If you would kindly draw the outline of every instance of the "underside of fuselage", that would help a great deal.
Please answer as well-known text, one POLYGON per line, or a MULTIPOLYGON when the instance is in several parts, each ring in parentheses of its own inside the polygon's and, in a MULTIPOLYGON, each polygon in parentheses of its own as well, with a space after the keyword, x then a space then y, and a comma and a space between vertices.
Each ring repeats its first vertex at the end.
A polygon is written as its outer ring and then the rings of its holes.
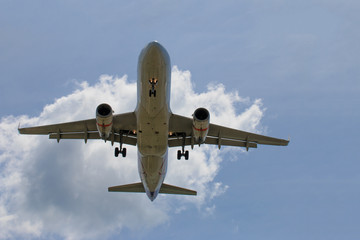
POLYGON ((137 136, 138 158, 138 168, 140 177, 148 197, 153 201, 156 197, 160 189, 166 175, 169 122, 171 112, 169 107, 170 95, 171 69, 169 56, 166 50, 157 42, 151 42, 143 49, 139 57, 138 68, 138 103, 135 111, 137 119, 137 136))
POLYGON ((155 155, 147 156, 142 156, 138 152, 138 168, 141 180, 143 182, 145 191, 148 197, 153 201, 156 197, 160 189, 165 177, 167 168, 167 153, 163 156, 153 156, 155 155))

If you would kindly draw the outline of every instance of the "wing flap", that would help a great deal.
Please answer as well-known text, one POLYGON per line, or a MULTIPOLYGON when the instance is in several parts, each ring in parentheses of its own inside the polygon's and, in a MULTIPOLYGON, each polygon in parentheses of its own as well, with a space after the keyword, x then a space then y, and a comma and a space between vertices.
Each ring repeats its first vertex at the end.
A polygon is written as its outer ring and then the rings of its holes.
MULTIPOLYGON (((181 138, 169 138, 168 141, 168 147, 178 147, 183 145, 183 139, 181 138)), ((185 140, 185 146, 187 146, 191 145, 191 137, 187 137, 185 140)))
MULTIPOLYGON (((49 138, 52 139, 59 139, 57 140, 64 139, 101 139, 101 138, 98 132, 94 132, 88 133, 82 132, 84 133, 53 133, 49 134, 49 138), (87 138, 86 136, 87 133, 87 138)), ((122 142, 125 144, 136 146, 137 142, 136 136, 132 135, 131 136, 123 135, 122 138, 122 142)), ((120 135, 118 134, 114 134, 114 142, 120 142, 120 135)), ((112 141, 112 136, 111 134, 107 140, 109 141, 112 141)))
MULTIPOLYGON (((247 143, 244 141, 235 140, 229 139, 221 139, 220 141, 220 145, 223 146, 235 146, 240 147, 257 148, 257 144, 252 142, 249 142, 247 146, 247 143)), ((171 147, 178 147, 182 146, 183 142, 183 139, 181 138, 173 138, 168 140, 168 146, 171 147)), ((213 137, 207 137, 205 141, 205 144, 215 145, 219 145, 219 138, 213 137)), ((185 146, 188 146, 192 144, 191 141, 191 137, 187 137, 185 140, 185 146)))
MULTIPOLYGON (((257 148, 257 144, 255 143, 249 142, 247 146, 247 142, 235 140, 227 139, 220 139, 220 146, 231 146, 244 147, 253 148, 257 148)), ((205 141, 206 144, 219 145, 219 138, 207 137, 205 141)))

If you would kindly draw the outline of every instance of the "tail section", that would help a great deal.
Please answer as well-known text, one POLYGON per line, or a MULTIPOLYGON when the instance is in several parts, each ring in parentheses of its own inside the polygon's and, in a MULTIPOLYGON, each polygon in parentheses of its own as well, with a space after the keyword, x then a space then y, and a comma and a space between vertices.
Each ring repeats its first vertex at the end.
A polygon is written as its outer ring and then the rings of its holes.
MULTIPOLYGON (((166 184, 162 184, 159 193, 168 194, 172 194, 191 195, 197 195, 197 192, 193 190, 188 189, 175 186, 166 184)), ((115 186, 107 188, 109 192, 146 192, 144 188, 143 183, 139 182, 139 183, 130 184, 115 186)))

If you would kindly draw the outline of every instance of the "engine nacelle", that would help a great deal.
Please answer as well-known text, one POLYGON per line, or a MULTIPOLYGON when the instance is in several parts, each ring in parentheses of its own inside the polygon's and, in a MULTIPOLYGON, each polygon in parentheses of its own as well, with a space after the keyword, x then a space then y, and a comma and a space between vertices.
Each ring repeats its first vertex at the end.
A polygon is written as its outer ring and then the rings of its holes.
POLYGON ((208 110, 204 108, 199 108, 197 109, 196 109, 193 115, 193 136, 195 143, 200 144, 204 142, 207 136, 208 132, 210 119, 210 115, 208 110))
POLYGON ((97 128, 101 138, 105 140, 108 138, 112 129, 113 117, 113 111, 110 105, 103 103, 98 106, 96 110, 96 116, 97 128))

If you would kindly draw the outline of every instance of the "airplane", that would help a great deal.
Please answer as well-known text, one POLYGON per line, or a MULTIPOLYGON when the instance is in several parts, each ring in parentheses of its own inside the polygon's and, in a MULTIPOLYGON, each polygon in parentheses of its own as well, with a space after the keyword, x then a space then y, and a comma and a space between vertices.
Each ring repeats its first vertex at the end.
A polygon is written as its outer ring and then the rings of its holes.
POLYGON ((193 149, 195 145, 208 144, 217 145, 219 149, 223 146, 245 147, 247 151, 251 148, 257 148, 257 144, 287 146, 289 141, 230 128, 210 123, 210 112, 205 108, 197 108, 190 118, 171 113, 170 104, 171 67, 169 54, 160 43, 154 41, 147 44, 141 52, 138 60, 137 77, 137 104, 135 111, 131 112, 113 115, 113 111, 110 105, 103 103, 96 108, 96 117, 92 119, 50 125, 22 128, 18 128, 19 134, 30 134, 49 135, 49 139, 56 139, 58 143, 61 139, 83 139, 86 144, 89 139, 100 139, 111 142, 113 146, 115 142, 121 145, 115 148, 115 158, 120 154, 125 158, 127 152, 123 144, 137 146, 138 158, 138 170, 141 182, 130 184, 109 187, 108 192, 145 192, 150 200, 154 201, 159 193, 191 195, 197 195, 196 191, 171 185, 164 183, 168 162, 168 147, 182 147, 177 152, 178 161, 183 157, 188 161, 189 151, 184 148, 189 145, 193 149))

